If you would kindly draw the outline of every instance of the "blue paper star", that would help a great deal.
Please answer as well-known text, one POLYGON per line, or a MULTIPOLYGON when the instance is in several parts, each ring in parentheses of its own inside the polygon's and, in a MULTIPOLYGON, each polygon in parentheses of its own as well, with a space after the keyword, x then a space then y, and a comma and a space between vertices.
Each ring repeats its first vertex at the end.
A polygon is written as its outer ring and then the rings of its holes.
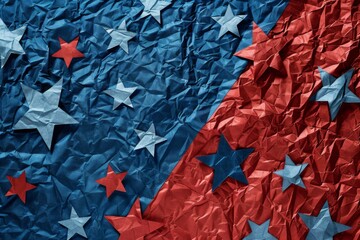
POLYGON ((144 9, 140 17, 140 19, 146 17, 150 15, 155 18, 156 21, 160 24, 161 24, 161 11, 171 4, 172 3, 167 1, 161 0, 140 0, 143 5, 144 5, 144 9))
POLYGON ((242 22, 247 15, 234 15, 233 13, 230 5, 228 5, 225 15, 221 16, 216 16, 212 17, 217 23, 221 25, 221 27, 218 38, 220 38, 225 34, 228 32, 230 32, 234 34, 239 37, 240 37, 240 34, 238 30, 238 26, 240 22, 242 22))
POLYGON ((59 221, 59 223, 68 229, 67 240, 68 240, 74 236, 76 234, 78 234, 86 238, 87 238, 87 236, 84 230, 83 226, 87 223, 90 218, 91 217, 79 217, 74 208, 72 208, 71 211, 71 215, 69 219, 67 220, 65 220, 59 221))
POLYGON ((298 165, 295 165, 294 163, 288 155, 286 155, 285 166, 283 170, 279 170, 275 172, 274 173, 284 178, 283 179, 282 191, 284 191, 292 184, 297 185, 303 188, 305 188, 305 186, 301 178, 301 174, 304 170, 308 164, 307 163, 298 165))
POLYGON ((252 231, 249 235, 244 238, 244 240, 274 240, 278 239, 276 238, 268 232, 269 225, 270 223, 270 219, 269 219, 263 223, 264 224, 259 225, 249 220, 248 220, 250 227, 252 231))
POLYGON ((335 222, 331 219, 331 215, 330 215, 328 202, 326 201, 322 208, 320 212, 316 217, 303 214, 299 213, 300 216, 303 221, 309 229, 309 232, 306 238, 308 240, 329 240, 334 238, 332 237, 338 233, 345 231, 351 228, 351 227, 335 222))
POLYGON ((334 120, 339 112, 342 103, 360 103, 360 98, 350 91, 348 87, 350 81, 354 71, 353 68, 338 78, 334 77, 319 67, 319 70, 323 86, 312 98, 313 101, 324 101, 328 102, 331 115, 331 119, 334 120))
POLYGON ((214 176, 212 189, 213 191, 223 183, 228 176, 243 183, 247 184, 247 180, 240 166, 241 163, 253 152, 253 148, 247 148, 236 150, 231 149, 225 138, 221 135, 220 142, 218 147, 218 151, 214 154, 203 156, 198 157, 198 159, 207 165, 214 168, 214 176))

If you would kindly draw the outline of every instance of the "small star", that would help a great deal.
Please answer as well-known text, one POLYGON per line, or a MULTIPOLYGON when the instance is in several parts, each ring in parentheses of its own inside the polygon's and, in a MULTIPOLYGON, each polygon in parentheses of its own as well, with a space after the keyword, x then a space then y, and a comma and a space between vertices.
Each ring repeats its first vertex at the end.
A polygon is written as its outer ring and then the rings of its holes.
POLYGON ((253 44, 248 47, 241 50, 236 53, 235 52, 235 56, 243 58, 250 60, 254 62, 254 78, 256 82, 265 72, 269 68, 276 70, 281 72, 284 67, 283 62, 279 53, 283 49, 287 42, 286 38, 278 37, 270 39, 255 22, 253 28, 253 44))
POLYGON ((91 217, 79 217, 74 208, 72 206, 71 214, 70 218, 68 220, 64 220, 57 222, 62 225, 68 229, 67 238, 67 240, 68 240, 74 236, 76 234, 78 234, 86 238, 87 238, 87 236, 85 232, 83 227, 88 221, 91 217))
POLYGON ((301 173, 304 171, 308 164, 307 163, 298 165, 295 165, 294 163, 288 155, 286 155, 285 166, 283 170, 279 170, 275 172, 274 173, 284 178, 283 179, 282 191, 284 191, 292 184, 297 185, 303 188, 305 188, 305 186, 301 178, 301 173))
POLYGON ((21 85, 27 101, 29 105, 29 109, 21 119, 15 124, 14 128, 15 130, 28 129, 37 129, 42 137, 48 148, 51 149, 52 139, 55 125, 77 124, 78 122, 69 115, 59 108, 58 104, 59 104, 62 85, 63 80, 61 79, 52 87, 45 92, 41 93, 33 89, 22 84, 21 85))
POLYGON ((238 30, 238 24, 244 20, 244 18, 248 15, 234 15, 232 10, 230 4, 229 4, 226 11, 225 15, 221 16, 212 17, 217 23, 221 25, 221 27, 218 38, 220 38, 228 32, 230 32, 239 37, 240 37, 240 34, 238 30))
POLYGON ((146 220, 142 218, 140 203, 139 199, 137 199, 130 210, 126 217, 118 216, 104 216, 111 224, 120 234, 119 240, 136 239, 141 239, 148 234, 158 229, 164 225, 163 223, 152 221, 146 220))
POLYGON ((160 137, 155 134, 155 129, 154 124, 151 124, 151 125, 147 131, 145 133, 144 131, 135 129, 135 130, 138 135, 138 136, 140 139, 139 143, 135 146, 135 150, 146 148, 151 154, 154 158, 155 152, 155 145, 165 141, 168 139, 161 137, 160 137))
POLYGON ((117 85, 116 84, 115 89, 110 89, 103 91, 107 94, 114 98, 113 110, 114 110, 119 106, 122 104, 124 104, 132 108, 133 108, 132 101, 131 103, 130 97, 135 91, 138 88, 134 87, 130 87, 128 88, 124 87, 124 86, 120 78, 119 79, 117 85))
POLYGON ((127 30, 126 26, 126 22, 125 19, 117 29, 114 29, 104 28, 111 37, 111 42, 109 43, 108 50, 117 46, 120 46, 127 54, 128 52, 128 41, 135 37, 136 33, 128 31, 127 30))
POLYGON ((19 42, 21 39, 26 29, 26 26, 23 26, 11 32, 0 17, 0 48, 1 64, 1 68, 3 68, 9 57, 12 53, 17 54, 24 54, 25 52, 19 42))
POLYGON ((214 176, 212 189, 213 191, 218 187, 225 181, 228 176, 242 183, 247 184, 247 180, 241 168, 240 164, 253 152, 253 148, 247 148, 235 150, 231 149, 224 136, 221 136, 220 141, 217 152, 211 155, 203 156, 198 157, 198 159, 207 165, 214 169, 214 176))
POLYGON ((250 227, 252 231, 249 235, 244 238, 244 240, 274 240, 278 239, 276 238, 268 232, 269 225, 270 223, 270 219, 269 219, 263 223, 264 224, 259 225, 254 222, 253 222, 250 220, 248 220, 250 227))
POLYGON ((79 37, 76 37, 76 38, 69 43, 68 43, 61 38, 59 38, 60 45, 61 49, 56 52, 52 55, 52 57, 59 58, 63 58, 66 64, 66 65, 68 69, 70 65, 73 58, 80 58, 84 57, 83 53, 76 49, 77 45, 78 45, 79 37))
POLYGON ((12 186, 5 196, 7 196, 18 195, 22 202, 25 203, 26 203, 26 192, 35 188, 37 187, 33 185, 26 182, 26 174, 24 170, 18 178, 16 178, 11 176, 7 176, 7 177, 10 182, 12 186))
POLYGON ((339 111, 342 104, 345 103, 360 103, 360 98, 353 93, 348 87, 354 71, 353 68, 338 78, 334 77, 319 67, 319 70, 322 82, 323 87, 310 99, 316 101, 324 101, 328 102, 331 116, 331 120, 335 119, 339 111))
POLYGON ((334 238, 332 237, 338 233, 349 230, 351 227, 338 223, 333 221, 330 214, 328 202, 326 201, 322 208, 320 212, 316 217, 303 214, 299 213, 300 216, 303 221, 309 229, 309 232, 306 238, 308 240, 329 240, 334 238))
POLYGON ((140 17, 140 19, 146 17, 150 15, 155 18, 158 23, 161 24, 161 10, 162 10, 171 4, 171 2, 169 2, 162 0, 140 0, 144 6, 144 9, 140 17))
POLYGON ((106 194, 109 199, 110 196, 115 190, 123 192, 126 192, 124 187, 122 183, 122 181, 126 175, 127 173, 128 172, 119 173, 115 173, 111 167, 109 164, 106 177, 99 179, 96 182, 106 187, 106 194))

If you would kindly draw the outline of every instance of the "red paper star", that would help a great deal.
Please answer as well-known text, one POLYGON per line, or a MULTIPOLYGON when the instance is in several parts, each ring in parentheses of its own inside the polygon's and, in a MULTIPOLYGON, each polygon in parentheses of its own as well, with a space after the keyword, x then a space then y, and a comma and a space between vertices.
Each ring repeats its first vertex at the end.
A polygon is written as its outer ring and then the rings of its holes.
POLYGON ((234 55, 236 56, 250 60, 254 61, 254 81, 258 80, 265 72, 269 67, 276 70, 281 71, 283 67, 283 61, 280 56, 279 53, 286 43, 286 39, 282 37, 280 38, 274 38, 270 39, 255 22, 253 25, 253 44, 246 48, 241 50, 234 55))
POLYGON ((123 240, 132 239, 136 240, 141 239, 148 234, 158 229, 163 226, 163 223, 152 221, 142 219, 140 204, 139 199, 137 199, 126 217, 116 216, 104 216, 120 234, 119 240, 121 239, 123 240))
POLYGON ((67 67, 69 67, 73 58, 79 58, 84 57, 83 53, 82 53, 76 49, 79 39, 79 37, 77 37, 69 43, 68 43, 61 38, 59 36, 60 45, 61 49, 56 52, 52 55, 52 57, 59 58, 63 58, 65 62, 67 67))
POLYGON ((128 172, 119 173, 115 173, 109 164, 107 172, 107 176, 103 178, 97 180, 96 182, 106 187, 106 194, 108 198, 109 198, 112 193, 116 190, 119 191, 124 192, 126 191, 122 183, 122 181, 127 173, 128 172))
POLYGON ((37 187, 33 185, 26 182, 26 175, 25 171, 17 178, 11 176, 7 176, 8 179, 12 185, 12 186, 5 196, 7 196, 18 195, 19 197, 22 201, 24 204, 26 201, 26 192, 35 188, 37 187))

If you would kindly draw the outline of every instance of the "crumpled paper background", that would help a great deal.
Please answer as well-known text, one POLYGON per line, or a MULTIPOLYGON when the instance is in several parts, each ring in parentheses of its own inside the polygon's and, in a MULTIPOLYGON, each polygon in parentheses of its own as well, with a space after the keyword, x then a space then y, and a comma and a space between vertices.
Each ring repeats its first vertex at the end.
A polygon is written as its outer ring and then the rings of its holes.
POLYGON ((351 230, 335 235, 333 239, 359 239, 360 213, 359 207, 360 113, 359 104, 343 104, 335 120, 331 121, 328 104, 310 101, 311 96, 322 86, 318 66, 338 77, 353 67, 355 72, 348 86, 356 95, 360 96, 359 46, 360 6, 356 1, 307 1, 291 1, 278 22, 268 36, 270 40, 265 45, 269 48, 281 38, 286 38, 289 43, 280 51, 283 67, 282 72, 272 69, 264 73, 259 79, 255 79, 254 65, 251 61, 248 67, 233 86, 219 107, 197 136, 145 213, 147 219, 163 221, 167 223, 163 228, 148 236, 148 239, 174 239, 184 237, 188 239, 242 239, 251 233, 248 219, 260 224, 271 218, 269 232, 278 239, 306 239, 308 229, 297 213, 317 216, 324 203, 328 201, 332 220, 350 226, 351 230), (223 134, 234 149, 242 147, 252 147, 256 149, 242 165, 249 184, 245 185, 230 178, 212 193, 213 169, 201 163, 196 157, 212 153, 216 150, 220 135, 223 134), (296 164, 305 163, 309 164, 302 174, 306 189, 296 186, 282 192, 282 178, 273 173, 277 170, 283 169, 286 154, 290 155, 296 164))
POLYGON ((11 56, 4 69, 0 70, 1 92, 1 108, 0 151, 0 235, 10 239, 65 239, 67 231, 56 222, 68 218, 72 204, 80 216, 92 216, 85 228, 89 239, 117 239, 119 235, 105 219, 104 215, 126 215, 138 195, 145 211, 144 218, 166 223, 164 227, 147 236, 148 239, 207 238, 238 239, 249 234, 248 218, 256 219, 261 223, 271 217, 269 232, 280 239, 305 238, 307 229, 296 213, 315 214, 328 199, 333 220, 352 226, 352 229, 335 237, 339 239, 359 238, 358 182, 359 136, 359 107, 354 104, 344 104, 335 121, 331 122, 326 104, 309 103, 310 95, 322 85, 317 69, 318 65, 337 76, 352 67, 356 70, 349 87, 359 96, 359 42, 359 10, 354 1, 291 1, 277 23, 288 2, 282 1, 230 1, 237 14, 246 13, 250 16, 239 25, 242 36, 241 40, 228 33, 217 40, 219 26, 210 17, 223 14, 228 4, 222 1, 176 1, 162 12, 162 26, 150 17, 138 21, 143 7, 139 1, 33 1, 5 1, 1 3, 1 17, 11 30, 27 24, 27 29, 21 42, 26 54, 21 56, 11 56), (12 131, 13 125, 27 110, 19 82, 43 92, 61 78, 65 77, 59 106, 81 123, 73 126, 61 126, 55 129, 53 150, 49 151, 37 131, 12 131), (242 73, 248 62, 232 55, 252 43, 253 20, 267 33, 271 30, 270 38, 287 34, 292 41, 281 52, 286 75, 271 71, 255 82, 253 68, 249 67, 242 73), (221 132, 233 147, 252 147, 256 150, 242 165, 250 185, 244 186, 230 179, 221 185, 217 191, 211 192, 212 169, 199 162, 195 157, 212 152, 221 132), (293 188, 281 193, 281 178, 272 172, 283 168, 284 154, 290 154, 296 163, 310 163, 302 176, 307 189, 293 188), (106 51, 109 40, 103 27, 117 27, 126 18, 128 30, 139 34, 129 42, 129 55, 120 49, 106 51), (132 99, 135 111, 124 107, 112 111, 113 99, 102 92, 116 84, 119 76, 128 87, 139 87, 132 99), (146 151, 133 151, 139 139, 133 129, 146 130, 152 122, 156 125, 157 134, 168 139, 166 143, 157 146, 155 159, 146 151), (10 185, 5 176, 18 174, 26 169, 28 181, 38 186, 33 192, 28 192, 26 206, 16 197, 8 198, 4 196, 10 185), (107 200, 104 188, 95 182, 98 178, 104 177, 109 161, 117 172, 129 171, 124 183, 127 193, 116 192, 107 200), (85 54, 85 59, 75 59, 68 71, 62 60, 49 57, 59 49, 58 36, 69 41, 80 35, 78 49, 85 54), (319 29, 319 22, 325 22, 328 27, 319 29))

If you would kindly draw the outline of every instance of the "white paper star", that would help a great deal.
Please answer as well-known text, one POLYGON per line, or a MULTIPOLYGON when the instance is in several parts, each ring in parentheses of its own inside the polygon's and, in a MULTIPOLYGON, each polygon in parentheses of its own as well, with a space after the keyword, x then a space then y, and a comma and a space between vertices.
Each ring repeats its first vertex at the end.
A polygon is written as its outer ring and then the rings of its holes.
POLYGON ((219 38, 221 38, 225 33, 230 32, 234 34, 239 37, 240 37, 240 35, 238 29, 238 24, 248 15, 234 15, 233 13, 230 5, 228 5, 225 15, 221 16, 217 16, 213 17, 211 17, 221 25, 221 28, 219 34, 219 38))
POLYGON ((60 95, 61 93, 63 80, 61 79, 53 86, 45 92, 41 93, 25 85, 21 84, 24 93, 27 101, 29 105, 29 109, 21 119, 15 124, 14 128, 15 130, 28 129, 37 129, 42 137, 46 144, 49 149, 51 148, 52 139, 55 125, 77 124, 78 122, 73 118, 61 109, 58 106, 60 99, 60 95))
POLYGON ((113 47, 120 46, 127 54, 128 52, 128 41, 132 39, 136 34, 136 33, 128 31, 126 26, 126 22, 125 19, 117 29, 113 29, 105 28, 105 29, 111 37, 111 41, 109 44, 108 49, 115 48, 113 47))
POLYGON ((155 145, 162 142, 166 141, 168 139, 160 137, 155 134, 155 129, 154 124, 151 124, 151 125, 147 131, 145 133, 144 131, 135 129, 135 130, 138 135, 140 139, 139 143, 136 145, 135 150, 146 148, 151 154, 154 158, 155 152, 155 145))
POLYGON ((128 88, 124 87, 124 86, 120 78, 119 79, 117 85, 116 84, 115 89, 110 89, 103 91, 107 94, 114 98, 113 110, 114 110, 119 106, 122 104, 124 104, 132 108, 133 108, 133 106, 130 97, 134 92, 137 88, 135 87, 130 87, 128 88))
POLYGON ((140 19, 146 17, 150 15, 155 18, 158 23, 161 24, 161 10, 162 10, 171 4, 171 2, 169 2, 162 0, 140 0, 144 6, 144 9, 140 17, 140 19))
POLYGON ((87 236, 85 232, 83 227, 87 222, 90 218, 91 217, 79 217, 74 208, 72 206, 71 214, 70 218, 68 220, 64 220, 57 222, 62 225, 68 229, 67 238, 67 240, 68 240, 73 237, 76 233, 86 238, 87 238, 87 236))
POLYGON ((0 20, 0 48, 1 68, 5 65, 11 53, 18 54, 24 54, 25 52, 19 42, 21 39, 26 29, 26 25, 13 31, 10 31, 5 24, 1 18, 0 20))

